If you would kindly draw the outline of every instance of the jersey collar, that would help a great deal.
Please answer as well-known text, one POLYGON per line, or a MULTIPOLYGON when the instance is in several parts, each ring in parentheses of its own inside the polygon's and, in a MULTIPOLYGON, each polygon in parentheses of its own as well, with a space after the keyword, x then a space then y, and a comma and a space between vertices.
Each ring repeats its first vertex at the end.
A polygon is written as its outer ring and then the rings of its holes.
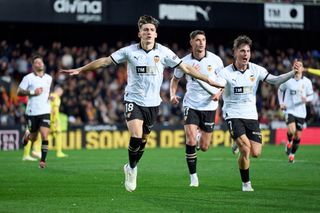
POLYGON ((234 71, 238 71, 242 73, 242 75, 245 71, 250 69, 249 66, 250 63, 248 63, 246 70, 242 70, 244 71, 237 69, 237 68, 234 62, 232 65, 233 72, 234 71))
POLYGON ((38 75, 37 75, 35 71, 31 72, 35 75, 33 76, 40 77, 41 78, 45 76, 45 72, 44 71, 42 76, 38 75))
POLYGON ((156 41, 152 49, 148 50, 143 49, 141 43, 139 43, 138 48, 143 50, 147 53, 151 51, 152 50, 154 50, 158 48, 158 43, 157 45, 156 41))
POLYGON ((192 52, 191 54, 191 58, 195 60, 200 61, 204 58, 207 57, 207 51, 206 49, 204 57, 200 59, 195 58, 193 54, 192 52))

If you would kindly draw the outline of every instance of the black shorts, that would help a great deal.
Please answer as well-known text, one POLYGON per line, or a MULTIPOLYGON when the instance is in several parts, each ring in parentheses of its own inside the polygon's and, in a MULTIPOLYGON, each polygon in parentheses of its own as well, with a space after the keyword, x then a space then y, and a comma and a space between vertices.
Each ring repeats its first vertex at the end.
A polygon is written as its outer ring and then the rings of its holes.
POLYGON ((287 114, 289 115, 286 115, 286 123, 287 125, 294 122, 296 124, 296 128, 298 131, 302 131, 304 123, 305 123, 305 119, 303 118, 295 117, 295 116, 291 114, 287 114))
POLYGON ((216 111, 201 111, 197 110, 187 107, 185 107, 184 110, 184 115, 185 125, 190 124, 194 124, 196 125, 202 130, 209 133, 213 132, 215 123, 214 123, 216 111))
POLYGON ((233 119, 227 119, 226 123, 227 122, 231 137, 235 140, 239 137, 244 134, 247 136, 249 140, 252 140, 256 142, 261 143, 261 131, 259 126, 259 122, 257 120, 247 119, 241 119, 235 118, 233 119))
POLYGON ((50 128, 50 114, 42 114, 44 115, 40 115, 32 116, 26 115, 27 123, 28 128, 31 133, 36 132, 41 128, 39 127, 45 127, 50 128))
POLYGON ((136 119, 143 120, 143 134, 149 134, 157 118, 159 112, 159 108, 158 106, 154 107, 146 107, 140 106, 136 104, 133 102, 124 102, 125 108, 125 117, 127 121, 133 120, 136 119))

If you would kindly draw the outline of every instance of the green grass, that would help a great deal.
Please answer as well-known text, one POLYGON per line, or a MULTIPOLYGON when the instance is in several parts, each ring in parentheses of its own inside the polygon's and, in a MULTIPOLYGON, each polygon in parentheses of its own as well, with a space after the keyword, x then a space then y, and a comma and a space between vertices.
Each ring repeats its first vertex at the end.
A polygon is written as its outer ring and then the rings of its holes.
POLYGON ((252 159, 250 171, 252 183, 255 191, 245 193, 241 191, 241 183, 235 155, 231 154, 230 148, 220 147, 212 148, 206 153, 198 152, 198 174, 201 185, 197 188, 189 188, 189 177, 184 157, 184 149, 148 149, 140 162, 138 172, 138 186, 135 192, 130 193, 125 190, 123 184, 123 166, 127 160, 127 150, 123 149, 113 150, 94 150, 68 151, 70 157, 66 159, 56 159, 53 151, 49 152, 46 169, 38 169, 38 162, 21 162, 22 151, 0 152, 0 212, 33 212, 49 212, 62 213, 73 212, 77 213, 116 212, 246 212, 278 212, 320 212, 320 146, 301 146, 296 156, 296 163, 292 164, 288 163, 282 146, 263 146, 263 155, 258 159, 252 159))

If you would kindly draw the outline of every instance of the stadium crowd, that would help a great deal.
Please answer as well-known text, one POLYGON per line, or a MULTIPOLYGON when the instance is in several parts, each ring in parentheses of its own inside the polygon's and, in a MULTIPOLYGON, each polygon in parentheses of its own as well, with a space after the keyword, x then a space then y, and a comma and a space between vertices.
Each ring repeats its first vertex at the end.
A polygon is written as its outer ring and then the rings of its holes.
MULTIPOLYGON (((61 85, 65 91, 62 97, 61 112, 68 114, 69 125, 92 124, 99 124, 103 123, 114 124, 125 124, 123 101, 122 100, 127 77, 126 65, 112 66, 92 72, 85 73, 78 76, 69 76, 59 73, 58 70, 79 67, 100 57, 109 55, 117 49, 127 45, 120 40, 112 48, 107 42, 97 46, 65 46, 60 42, 52 42, 51 46, 35 45, 29 39, 21 43, 12 43, 2 40, 0 45, 0 125, 5 126, 21 124, 25 124, 24 112, 27 99, 16 96, 17 87, 23 76, 32 71, 31 62, 32 55, 36 53, 43 56, 46 66, 46 72, 53 77, 53 85, 61 85)), ((270 73, 277 75, 291 70, 292 61, 296 58, 302 59, 305 67, 320 68, 320 50, 313 50, 301 51, 290 48, 273 50, 266 48, 259 48, 260 45, 254 45, 251 61, 267 68, 270 73)), ((279 108, 277 97, 277 87, 262 82, 257 95, 257 105, 260 124, 276 128, 280 126, 285 127, 283 114, 279 108)), ((175 125, 184 123, 181 105, 175 106, 170 103, 169 86, 173 71, 167 68, 164 73, 164 79, 161 89, 161 94, 163 101, 160 107, 160 114, 157 121, 165 125, 175 125)), ((312 104, 308 105, 308 115, 307 119, 308 125, 319 125, 320 121, 320 78, 307 74, 312 81, 315 93, 312 104)), ((207 44, 208 49, 221 57, 224 61, 224 65, 232 64, 232 50, 221 45, 207 44)), ((189 50, 185 47, 180 46, 176 43, 166 44, 181 58, 187 54, 189 50)), ((185 92, 185 81, 182 81, 177 94, 182 98, 185 92)), ((217 119, 218 124, 222 121, 221 116, 217 119)))

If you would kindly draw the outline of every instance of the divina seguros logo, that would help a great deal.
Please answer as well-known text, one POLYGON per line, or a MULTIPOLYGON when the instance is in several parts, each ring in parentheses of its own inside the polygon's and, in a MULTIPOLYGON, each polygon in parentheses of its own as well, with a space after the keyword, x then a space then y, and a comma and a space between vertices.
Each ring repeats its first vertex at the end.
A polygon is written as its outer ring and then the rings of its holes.
POLYGON ((56 13, 76 14, 76 20, 87 23, 85 22, 100 22, 102 19, 102 0, 96 0, 92 1, 86 0, 54 0, 53 4, 53 8, 56 13))

